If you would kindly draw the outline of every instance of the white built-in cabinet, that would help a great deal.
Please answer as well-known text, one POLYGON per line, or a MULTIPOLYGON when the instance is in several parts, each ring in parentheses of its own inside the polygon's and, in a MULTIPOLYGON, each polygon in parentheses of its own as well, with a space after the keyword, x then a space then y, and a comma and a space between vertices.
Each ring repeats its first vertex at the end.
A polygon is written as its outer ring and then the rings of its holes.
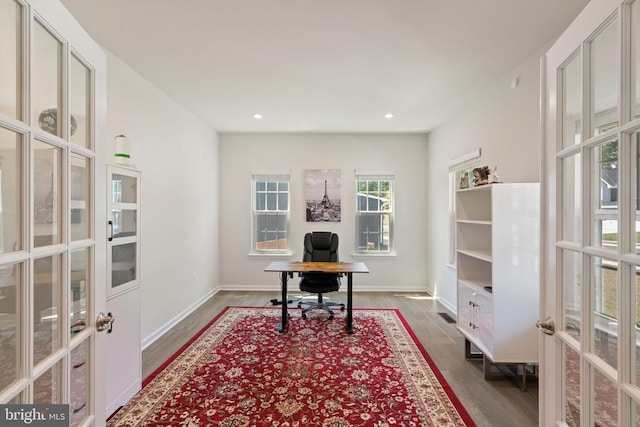
POLYGON ((538 350, 538 331, 535 324, 539 314, 539 183, 521 183, 515 184, 499 183, 458 190, 456 194, 457 294, 457 328, 466 337, 467 353, 472 343, 492 364, 537 364, 539 359, 538 350))
POLYGON ((141 252, 141 172, 131 167, 108 165, 108 198, 107 202, 108 216, 107 260, 108 264, 107 291, 107 311, 115 320, 108 334, 106 395, 107 393, 107 415, 111 414, 128 401, 141 389, 142 379, 141 336, 141 320, 140 316, 141 294, 140 260, 141 252))

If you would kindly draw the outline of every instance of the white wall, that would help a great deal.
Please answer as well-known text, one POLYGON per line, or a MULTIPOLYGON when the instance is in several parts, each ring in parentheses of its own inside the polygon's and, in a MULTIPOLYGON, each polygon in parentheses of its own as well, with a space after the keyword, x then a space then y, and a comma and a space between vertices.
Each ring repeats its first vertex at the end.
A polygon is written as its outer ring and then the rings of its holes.
MULTIPOLYGON (((426 256, 428 246, 436 244, 426 233, 427 218, 431 214, 426 202, 427 174, 427 153, 426 134, 220 134, 220 249, 220 281, 222 289, 263 290, 279 290, 279 278, 278 274, 262 272, 266 265, 275 259, 267 256, 250 257, 251 193, 250 179, 252 170, 289 170, 291 174, 291 218, 290 233, 292 257, 274 258, 280 260, 301 260, 304 233, 315 230, 330 230, 340 235, 339 255, 342 261, 364 261, 372 272, 354 277, 354 291, 368 290, 391 291, 426 291, 426 256), (369 257, 351 257, 355 239, 355 182, 354 173, 356 169, 388 169, 396 171, 396 256, 391 258, 369 257), (342 220, 338 223, 307 223, 305 216, 305 173, 306 169, 341 169, 341 188, 342 220)), ((291 283, 291 289, 297 290, 297 279, 291 283)))
MULTIPOLYGON (((142 172, 142 333, 143 345, 218 289, 245 290, 279 290, 278 275, 263 273, 264 267, 274 259, 299 260, 304 232, 321 229, 339 232, 341 260, 365 261, 372 273, 355 277, 355 290, 431 291, 450 307, 455 307, 455 271, 446 266, 448 235, 448 160, 481 146, 483 164, 498 165, 502 179, 511 182, 539 182, 539 55, 535 55, 479 97, 472 97, 468 107, 430 134, 223 134, 219 135, 113 56, 108 54, 108 135, 127 134, 131 142, 132 161, 142 172), (354 206, 354 173, 355 169, 391 169, 396 171, 396 257, 352 257, 355 237, 354 206), (284 170, 292 172, 291 257, 250 256, 250 173, 255 170, 284 170), (340 169, 342 173, 342 221, 338 223, 306 223, 304 206, 304 175, 306 169, 340 169), (510 81, 517 77, 520 85, 511 90, 510 81)), ((113 141, 107 141, 109 158, 113 152, 113 141)))
POLYGON ((108 83, 107 154, 108 162, 113 163, 114 135, 126 134, 130 140, 132 162, 142 171, 141 190, 141 223, 142 245, 140 274, 141 280, 141 335, 143 343, 204 299, 218 288, 218 136, 211 128, 135 72, 113 55, 108 54, 108 83))
POLYGON ((502 182, 539 182, 540 173, 539 64, 540 52, 527 60, 493 86, 477 96, 471 96, 468 106, 429 135, 427 155, 428 163, 428 204, 430 208, 427 233, 431 242, 425 255, 428 260, 428 287, 447 306, 454 308, 456 303, 456 293, 455 270, 447 265, 447 250, 442 250, 449 241, 448 212, 448 161, 478 148, 482 149, 481 165, 497 166, 502 182), (517 78, 520 85, 511 89, 511 81, 517 78))

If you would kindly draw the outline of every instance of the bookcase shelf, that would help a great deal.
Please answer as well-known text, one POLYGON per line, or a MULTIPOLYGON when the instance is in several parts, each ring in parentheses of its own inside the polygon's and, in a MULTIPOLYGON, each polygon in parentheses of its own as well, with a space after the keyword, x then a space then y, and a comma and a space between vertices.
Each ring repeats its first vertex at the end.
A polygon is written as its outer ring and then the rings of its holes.
POLYGON ((459 249, 458 254, 466 255, 467 256, 478 259, 479 260, 491 263, 493 261, 492 256, 492 252, 489 250, 465 250, 459 249))
POLYGON ((539 295, 539 183, 505 184, 501 183, 461 190, 456 193, 457 292, 458 330, 493 364, 537 364, 539 359, 538 352, 538 333, 535 324, 538 317, 539 295))

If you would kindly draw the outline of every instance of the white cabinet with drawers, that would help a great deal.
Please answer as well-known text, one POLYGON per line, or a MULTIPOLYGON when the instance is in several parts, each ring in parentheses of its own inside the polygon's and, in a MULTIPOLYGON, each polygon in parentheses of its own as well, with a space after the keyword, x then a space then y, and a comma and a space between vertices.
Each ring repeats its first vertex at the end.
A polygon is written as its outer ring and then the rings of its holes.
POLYGON ((539 359, 538 352, 538 333, 535 323, 539 316, 539 183, 525 183, 511 184, 501 183, 482 186, 456 191, 457 291, 457 326, 459 331, 494 364, 537 364, 539 359))

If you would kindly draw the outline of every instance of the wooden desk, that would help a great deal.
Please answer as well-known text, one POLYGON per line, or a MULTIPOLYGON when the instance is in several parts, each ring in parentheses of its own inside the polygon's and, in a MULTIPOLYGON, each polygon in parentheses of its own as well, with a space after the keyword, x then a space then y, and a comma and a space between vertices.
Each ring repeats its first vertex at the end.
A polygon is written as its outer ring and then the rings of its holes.
POLYGON ((353 333, 352 300, 352 277, 353 273, 370 273, 365 264, 360 262, 351 263, 339 262, 273 262, 264 269, 265 272, 277 272, 281 273, 282 311, 282 322, 279 326, 279 332, 283 333, 286 329, 288 321, 287 302, 287 280, 295 273, 310 273, 314 272, 327 273, 346 274, 348 283, 347 298, 347 312, 346 327, 349 334, 353 333))

